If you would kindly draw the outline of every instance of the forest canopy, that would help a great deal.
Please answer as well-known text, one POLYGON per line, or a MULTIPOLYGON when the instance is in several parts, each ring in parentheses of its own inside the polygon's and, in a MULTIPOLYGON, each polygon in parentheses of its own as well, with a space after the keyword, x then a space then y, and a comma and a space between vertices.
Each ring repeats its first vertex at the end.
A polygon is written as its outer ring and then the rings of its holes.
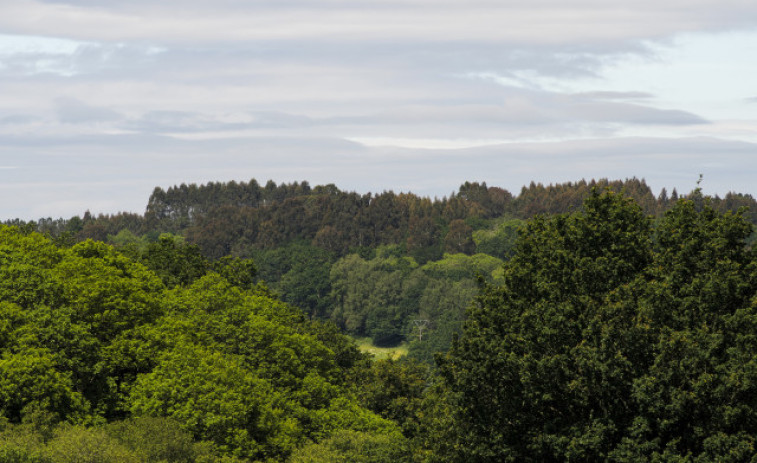
MULTIPOLYGON (((406 345, 412 357, 433 366, 433 352, 448 350, 453 335, 459 332, 466 308, 475 295, 479 276, 490 282, 501 278, 502 263, 512 257, 520 228, 533 217, 579 211, 593 188, 606 188, 634 199, 645 215, 658 219, 682 197, 676 190, 655 195, 645 181, 634 178, 616 182, 604 179, 549 185, 531 183, 516 194, 486 183, 466 182, 446 197, 430 199, 407 193, 382 192, 361 194, 341 190, 334 185, 311 186, 308 182, 280 183, 236 182, 178 185, 165 189, 156 187, 148 201, 145 214, 94 215, 26 223, 9 221, 22 228, 47 234, 65 248, 87 239, 106 242, 157 273, 168 287, 191 282, 211 268, 229 278, 243 278, 249 288, 262 281, 283 300, 301 309, 311 318, 334 321, 343 331, 382 346, 406 345), (354 283, 358 274, 363 275, 363 283, 354 283), (253 261, 255 268, 240 269, 253 261), (365 291, 356 301, 356 291, 365 291)), ((724 198, 712 197, 709 204, 718 212, 735 211, 744 206, 752 206, 744 215, 753 224, 757 219, 757 205, 750 195, 728 193, 724 198)))
MULTIPOLYGON (((403 439, 398 426, 361 406, 346 379, 356 375, 362 357, 352 343, 329 326, 307 320, 300 311, 277 300, 264 292, 237 287, 212 270, 186 285, 167 286, 157 274, 103 243, 86 241, 69 248, 58 248, 41 235, 3 226, 0 230, 0 356, 0 417, 8 423, 67 424, 82 427, 141 417, 165 418, 198 441, 207 442, 212 453, 250 460, 283 459, 301 444, 329 437, 337 431, 352 430, 403 439)), ((60 431, 71 439, 85 427, 60 431)), ((33 444, 16 451, 35 452, 33 444)))
POLYGON ((757 276, 754 251, 744 245, 753 228, 741 214, 719 214, 712 208, 711 201, 695 192, 690 199, 678 201, 655 225, 633 201, 616 194, 595 192, 587 199, 581 212, 532 220, 522 233, 513 258, 505 267, 504 284, 484 290, 469 313, 461 335, 442 362, 441 371, 452 415, 448 442, 436 441, 437 461, 748 461, 754 457, 757 435, 757 276))
POLYGON ((527 187, 517 196, 484 184, 467 183, 448 198, 433 201, 408 194, 359 195, 341 192, 335 186, 222 184, 155 190, 146 215, 117 215, 0 226, 0 462, 110 461, 177 462, 328 461, 403 462, 600 461, 750 461, 757 445, 757 266, 753 246, 753 214, 741 207, 755 202, 750 196, 731 194, 722 200, 693 193, 653 196, 642 180, 527 187), (406 345, 408 356, 399 360, 376 360, 360 352, 350 336, 370 337, 376 345, 406 345))

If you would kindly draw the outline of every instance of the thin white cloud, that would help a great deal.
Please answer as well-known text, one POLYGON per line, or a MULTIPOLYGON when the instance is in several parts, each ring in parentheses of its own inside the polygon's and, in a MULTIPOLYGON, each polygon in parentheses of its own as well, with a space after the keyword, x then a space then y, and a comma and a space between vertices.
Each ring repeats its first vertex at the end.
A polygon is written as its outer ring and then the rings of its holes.
POLYGON ((0 27, 11 32, 26 34, 47 30, 51 35, 111 41, 135 40, 180 41, 218 41, 331 38, 382 39, 388 37, 407 40, 450 37, 460 40, 494 39, 511 42, 526 41, 533 43, 578 43, 588 40, 627 40, 642 37, 663 37, 671 30, 685 31, 708 30, 745 25, 755 13, 754 3, 741 0, 667 2, 638 1, 632 5, 616 1, 551 1, 522 3, 481 1, 456 2, 400 1, 384 5, 373 2, 327 2, 301 1, 279 2, 138 2, 132 5, 66 2, 46 3, 30 0, 17 0, 0 6, 0 27))
POLYGON ((651 93, 635 91, 624 92, 612 91, 596 91, 592 92, 582 92, 573 94, 573 96, 581 98, 587 98, 595 100, 618 101, 647 101, 655 97, 651 93))

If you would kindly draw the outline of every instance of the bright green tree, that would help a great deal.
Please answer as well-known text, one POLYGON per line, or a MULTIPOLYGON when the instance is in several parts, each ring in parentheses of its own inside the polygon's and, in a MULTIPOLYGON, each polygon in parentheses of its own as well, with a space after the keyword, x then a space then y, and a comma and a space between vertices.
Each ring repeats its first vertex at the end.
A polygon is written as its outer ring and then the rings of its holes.
POLYGON ((304 446, 295 452, 287 462, 292 463, 410 463, 410 455, 407 449, 407 441, 400 435, 376 434, 346 430, 337 433, 322 442, 304 446))
POLYGON ((0 351, 0 428, 8 426, 12 432, 0 431, 0 440, 14 446, 2 458, 45 458, 54 454, 57 461, 71 461, 79 445, 87 458, 103 461, 171 461, 168 453, 159 454, 148 437, 163 436, 165 450, 174 444, 188 456, 189 447, 183 435, 211 442, 207 455, 220 452, 226 460, 285 459, 294 449, 310 441, 319 442, 344 429, 380 435, 399 435, 399 426, 363 407, 348 384, 365 362, 352 342, 337 332, 333 326, 311 322, 303 312, 272 297, 266 290, 248 288, 253 268, 248 261, 229 260, 219 264, 226 277, 210 271, 188 284, 176 284, 170 291, 156 274, 101 242, 87 241, 62 250, 40 235, 0 226, 0 351), (149 436, 135 432, 134 418, 151 430, 149 436), (104 429, 102 423, 125 420, 123 426, 104 429), (161 426, 160 418, 171 418, 178 425, 161 426), (54 427, 60 421, 69 427, 54 427))
POLYGON ((136 414, 155 416, 168 416, 180 422, 195 435, 215 442, 221 450, 242 457, 250 458, 277 455, 293 446, 300 431, 296 421, 284 417, 284 410, 280 409, 281 396, 275 393, 269 383, 255 376, 243 366, 243 360, 237 356, 225 355, 195 346, 181 346, 164 354, 152 372, 139 378, 131 394, 131 410, 136 414))

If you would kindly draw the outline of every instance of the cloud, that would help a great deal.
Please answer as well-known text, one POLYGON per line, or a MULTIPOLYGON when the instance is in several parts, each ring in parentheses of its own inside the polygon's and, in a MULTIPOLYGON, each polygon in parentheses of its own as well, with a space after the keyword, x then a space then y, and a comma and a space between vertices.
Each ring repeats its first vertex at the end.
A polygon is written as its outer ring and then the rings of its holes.
MULTIPOLYGON (((113 207, 141 210, 154 185, 236 179, 306 180, 360 190, 407 189, 426 194, 444 194, 464 180, 486 179, 516 190, 532 180, 571 180, 586 176, 645 176, 669 187, 689 178, 688 168, 706 166, 704 149, 742 168, 711 175, 724 186, 726 172, 739 180, 752 164, 753 145, 732 145, 735 139, 756 141, 748 103, 755 102, 749 80, 756 66, 743 58, 757 34, 747 33, 705 48, 715 37, 728 38, 727 31, 756 25, 757 4, 743 0, 650 1, 546 0, 501 2, 493 0, 394 0, 379 2, 337 0, 181 1, 16 0, 0 3, 0 86, 0 164, 19 166, 4 188, 16 198, 32 183, 56 198, 68 195, 60 185, 82 185, 69 205, 84 203, 87 197, 109 198, 113 207), (712 142, 691 135, 715 135, 732 139, 712 142), (699 36, 700 40, 679 41, 682 33, 699 36), (687 55, 690 46, 700 47, 707 53, 687 55), (725 76, 746 76, 739 86, 725 76)), ((0 215, 44 210, 45 199, 35 195, 39 203, 0 204, 0 215)))
POLYGON ((155 133, 178 132, 192 132, 199 131, 216 130, 224 128, 239 128, 239 124, 226 125, 203 115, 199 113, 183 111, 149 111, 138 119, 128 122, 125 126, 126 128, 140 132, 155 133))
POLYGON ((651 99, 655 96, 651 93, 634 91, 625 92, 609 91, 597 91, 593 92, 582 92, 571 95, 578 98, 585 98, 595 100, 622 101, 633 100, 631 101, 647 100, 651 99))
POLYGON ((69 124, 96 123, 114 121, 122 119, 122 117, 118 112, 105 108, 92 106, 74 98, 67 98, 63 97, 55 100, 55 112, 59 120, 64 123, 69 124))
POLYGON ((377 136, 380 132, 391 133, 406 137, 447 137, 451 136, 495 139, 500 138, 537 138, 550 139, 577 136, 576 129, 583 131, 583 136, 602 136, 615 131, 621 126, 632 125, 659 126, 685 126, 707 124, 707 120, 689 112, 677 110, 663 110, 638 104, 597 99, 595 95, 565 95, 549 92, 535 92, 511 89, 499 95, 499 103, 477 104, 414 105, 400 106, 361 118, 344 118, 339 120, 345 125, 360 124, 363 136, 377 136))
POLYGON ((546 143, 511 143, 475 148, 437 150, 362 146, 356 143, 325 137, 253 137, 187 141, 149 135, 84 136, 42 140, 30 136, 13 140, 0 139, 0 152, 18 151, 23 148, 27 156, 17 160, 18 170, 0 172, 0 218, 22 217, 28 219, 44 216, 67 216, 83 213, 84 205, 94 212, 143 211, 150 193, 155 186, 249 179, 285 181, 307 180, 314 184, 336 183, 340 188, 363 192, 390 189, 441 197, 466 180, 483 181, 515 192, 532 180, 544 183, 574 181, 583 178, 645 178, 654 189, 674 187, 683 192, 693 188, 700 172, 706 179, 706 192, 724 194, 728 191, 748 192, 753 183, 752 173, 757 169, 757 145, 709 138, 615 138, 546 143), (110 204, 89 202, 93 197, 110 204), (66 146, 76 147, 64 156, 66 146))
MULTIPOLYGON (((427 186, 423 192, 438 194, 441 184, 456 185, 465 180, 485 181, 490 185, 501 186, 515 193, 530 180, 545 183, 555 183, 595 178, 621 179, 633 177, 644 178, 658 192, 662 187, 687 192, 694 188, 699 174, 703 173, 707 181, 704 193, 724 195, 727 191, 750 192, 751 173, 757 166, 757 144, 695 137, 682 139, 630 138, 600 139, 549 143, 511 143, 484 147, 442 151, 387 148, 375 148, 380 155, 373 158, 382 166, 371 166, 372 171, 382 172, 393 168, 386 176, 397 175, 404 183, 400 189, 418 191, 414 185, 428 184, 430 178, 435 187, 427 186), (429 177, 425 180, 412 173, 417 168, 429 177)), ((389 181, 385 177, 375 182, 389 181)))
POLYGON ((185 111, 150 111, 119 126, 128 130, 145 133, 195 133, 200 134, 204 132, 230 132, 259 129, 293 129, 310 127, 314 125, 314 121, 310 118, 303 116, 272 111, 255 111, 216 115, 185 111))
POLYGON ((16 115, 5 116, 0 118, 0 126, 15 126, 31 124, 31 123, 38 122, 40 119, 37 117, 29 115, 18 114, 16 115))
POLYGON ((17 33, 32 33, 42 30, 57 36, 113 41, 138 40, 145 39, 164 42, 190 41, 287 40, 337 39, 384 40, 389 37, 401 40, 439 39, 453 37, 459 40, 494 40, 510 43, 526 41, 533 43, 561 44, 603 40, 619 41, 665 36, 671 30, 714 30, 748 24, 755 13, 754 3, 741 0, 701 0, 690 2, 659 2, 643 0, 628 8, 622 3, 593 0, 581 0, 502 3, 489 0, 473 0, 468 2, 411 0, 384 3, 331 1, 245 2, 226 1, 222 2, 114 2, 93 6, 91 2, 42 2, 30 0, 17 0, 0 6, 0 28, 17 33))
MULTIPOLYGON (((574 116, 589 121, 605 121, 617 123, 652 125, 681 125, 704 124, 709 123, 705 119, 689 112, 678 110, 665 110, 648 107, 637 104, 606 102, 596 101, 579 96, 575 98, 575 104, 569 106, 569 110, 575 111, 574 116)), ((569 114, 561 114, 563 118, 568 118, 569 114)))

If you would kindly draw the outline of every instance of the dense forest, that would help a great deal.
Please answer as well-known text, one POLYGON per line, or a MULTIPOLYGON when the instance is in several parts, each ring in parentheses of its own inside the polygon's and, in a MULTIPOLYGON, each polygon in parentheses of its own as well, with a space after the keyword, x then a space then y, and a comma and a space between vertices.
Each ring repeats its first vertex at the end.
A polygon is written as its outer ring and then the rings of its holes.
POLYGON ((333 185, 229 183, 156 188, 144 213, 7 223, 0 233, 0 462, 136 461, 155 462, 269 461, 283 462, 748 461, 757 453, 757 261, 751 246, 756 209, 752 196, 704 197, 700 191, 654 195, 642 180, 525 186, 518 196, 487 184, 466 183, 448 197, 433 199, 389 192, 374 195, 343 192, 333 185), (402 360, 376 360, 358 350, 350 336, 371 338, 375 345, 407 345, 408 353, 402 360))
MULTIPOLYGON (((502 279, 502 264, 512 256, 519 229, 532 217, 578 211, 593 188, 607 188, 633 198, 647 216, 660 217, 679 200, 679 192, 662 190, 656 197, 644 180, 630 179, 623 181, 596 180, 544 186, 533 182, 516 196, 504 189, 467 181, 447 197, 432 199, 405 193, 360 194, 342 191, 333 185, 311 187, 307 182, 286 184, 239 182, 181 185, 166 189, 156 188, 147 202, 146 213, 74 217, 69 219, 45 219, 30 223, 14 222, 7 223, 48 235, 58 244, 66 247, 88 239, 105 242, 157 272, 169 286, 189 283, 222 260, 233 257, 254 262, 257 272, 254 280, 262 282, 282 300, 296 306, 313 319, 330 320, 351 336, 371 339, 376 346, 394 346, 405 342, 411 357, 434 367, 433 354, 448 349, 454 334, 460 331, 465 311, 478 290, 479 280, 492 284, 502 279), (170 267, 182 267, 181 276, 170 276, 170 267)), ((757 224, 757 205, 750 195, 730 193, 723 198, 710 198, 711 206, 721 213, 749 206, 746 217, 757 224)))

